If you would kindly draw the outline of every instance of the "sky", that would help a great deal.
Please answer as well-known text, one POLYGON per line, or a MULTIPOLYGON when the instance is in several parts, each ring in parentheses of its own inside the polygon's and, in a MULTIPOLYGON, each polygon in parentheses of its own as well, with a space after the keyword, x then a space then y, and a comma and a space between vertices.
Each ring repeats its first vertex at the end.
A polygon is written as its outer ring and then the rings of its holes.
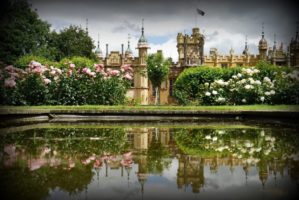
POLYGON ((158 50, 162 50, 165 56, 177 61, 178 55, 176 45, 176 37, 179 32, 189 34, 191 34, 193 27, 199 27, 205 38, 204 54, 208 56, 210 48, 217 48, 220 54, 228 54, 230 49, 234 49, 235 54, 240 54, 244 49, 246 34, 248 38, 249 51, 253 54, 258 54, 258 42, 261 38, 262 24, 263 22, 265 35, 268 45, 273 46, 274 38, 275 33, 278 47, 283 42, 285 51, 296 31, 296 24, 299 20, 294 0, 250 0, 246 1, 236 0, 128 0, 110 0, 106 1, 98 0, 28 0, 34 10, 36 8, 40 18, 49 22, 52 30, 60 31, 70 25, 77 25, 85 28, 87 18, 89 34, 97 46, 98 34, 100 35, 100 46, 104 54, 106 53, 105 44, 109 43, 109 51, 121 51, 121 44, 127 46, 128 34, 131 34, 131 46, 134 56, 138 56, 138 52, 135 48, 141 33, 141 29, 142 19, 144 19, 145 36, 150 46, 149 53, 154 53, 158 50), (203 16, 197 14, 196 8, 203 10, 206 14, 203 16))

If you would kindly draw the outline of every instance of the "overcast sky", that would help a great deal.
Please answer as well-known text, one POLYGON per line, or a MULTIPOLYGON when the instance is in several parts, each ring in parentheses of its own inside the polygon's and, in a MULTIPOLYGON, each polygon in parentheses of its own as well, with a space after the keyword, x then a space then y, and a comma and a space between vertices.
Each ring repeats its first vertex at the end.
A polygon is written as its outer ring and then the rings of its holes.
POLYGON ((144 18, 145 34, 151 48, 149 52, 154 52, 158 49, 162 49, 166 57, 172 57, 176 62, 177 58, 176 37, 178 32, 185 32, 189 35, 193 27, 198 26, 206 38, 205 45, 205 55, 209 53, 209 49, 213 47, 217 48, 221 54, 228 54, 230 48, 233 47, 236 54, 240 54, 244 48, 245 38, 248 34, 249 51, 254 54, 258 53, 257 45, 261 35, 262 24, 264 21, 265 27, 265 35, 269 45, 273 46, 274 34, 275 33, 279 45, 283 41, 285 50, 296 31, 296 22, 298 21, 297 10, 294 2, 287 0, 250 0, 246 1, 234 0, 184 0, 180 1, 176 0, 128 0, 124 1, 110 0, 106 1, 84 0, 80 1, 68 0, 29 0, 33 9, 37 9, 39 16, 44 20, 48 21, 52 25, 52 29, 58 31, 71 24, 80 25, 84 28, 88 17, 88 24, 89 32, 96 46, 97 40, 97 34, 100 33, 101 48, 105 54, 105 44, 109 43, 109 51, 114 50, 120 51, 122 42, 126 47, 128 34, 131 34, 131 46, 135 56, 137 56, 136 46, 140 33, 142 17, 144 18), (204 16, 196 15, 196 7, 206 12, 204 16))

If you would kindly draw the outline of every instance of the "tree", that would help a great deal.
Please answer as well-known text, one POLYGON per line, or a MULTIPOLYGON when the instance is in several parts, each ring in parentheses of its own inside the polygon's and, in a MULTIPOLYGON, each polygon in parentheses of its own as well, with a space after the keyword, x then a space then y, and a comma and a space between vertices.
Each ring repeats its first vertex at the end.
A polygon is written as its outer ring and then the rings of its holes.
POLYGON ((150 80, 155 90, 155 105, 159 104, 160 102, 160 87, 162 82, 166 79, 169 72, 169 68, 171 63, 170 60, 171 59, 164 59, 162 52, 163 51, 158 51, 158 52, 154 54, 150 54, 147 59, 147 71, 148 77, 150 80))
POLYGON ((60 60, 65 57, 82 56, 83 56, 94 59, 96 58, 95 55, 92 50, 94 47, 92 38, 88 36, 87 32, 81 28, 77 26, 72 25, 67 28, 63 29, 60 33, 55 32, 55 31, 50 34, 49 43, 49 47, 55 49, 56 56, 55 60, 60 60))
POLYGON ((36 12, 31 9, 29 4, 24 0, 15 0, 13 1, 5 0, 2 4, 0 12, 0 61, 1 61, 7 64, 12 64, 19 56, 27 54, 31 54, 40 48, 42 48, 46 45, 49 34, 50 26, 47 22, 40 20, 36 12))

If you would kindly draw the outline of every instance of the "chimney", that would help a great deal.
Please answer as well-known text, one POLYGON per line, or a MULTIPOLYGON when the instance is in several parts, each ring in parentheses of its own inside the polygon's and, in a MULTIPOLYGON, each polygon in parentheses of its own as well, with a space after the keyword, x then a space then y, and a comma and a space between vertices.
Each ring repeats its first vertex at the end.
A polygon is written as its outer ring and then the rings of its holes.
POLYGON ((108 57, 108 44, 106 44, 106 57, 108 57))

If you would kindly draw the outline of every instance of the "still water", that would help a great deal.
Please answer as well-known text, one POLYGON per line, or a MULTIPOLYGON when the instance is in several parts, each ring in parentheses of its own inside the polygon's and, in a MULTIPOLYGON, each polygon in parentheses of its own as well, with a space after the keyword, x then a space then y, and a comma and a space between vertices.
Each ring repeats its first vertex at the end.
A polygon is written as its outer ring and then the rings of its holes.
POLYGON ((217 125, 210 126, 190 125, 168 126, 132 126, 76 125, 54 124, 55 125, 36 126, 13 130, 2 131, 0 135, 0 184, 2 199, 137 199, 289 199, 298 195, 299 177, 299 137, 297 128, 277 127, 268 127, 241 125, 217 125))

